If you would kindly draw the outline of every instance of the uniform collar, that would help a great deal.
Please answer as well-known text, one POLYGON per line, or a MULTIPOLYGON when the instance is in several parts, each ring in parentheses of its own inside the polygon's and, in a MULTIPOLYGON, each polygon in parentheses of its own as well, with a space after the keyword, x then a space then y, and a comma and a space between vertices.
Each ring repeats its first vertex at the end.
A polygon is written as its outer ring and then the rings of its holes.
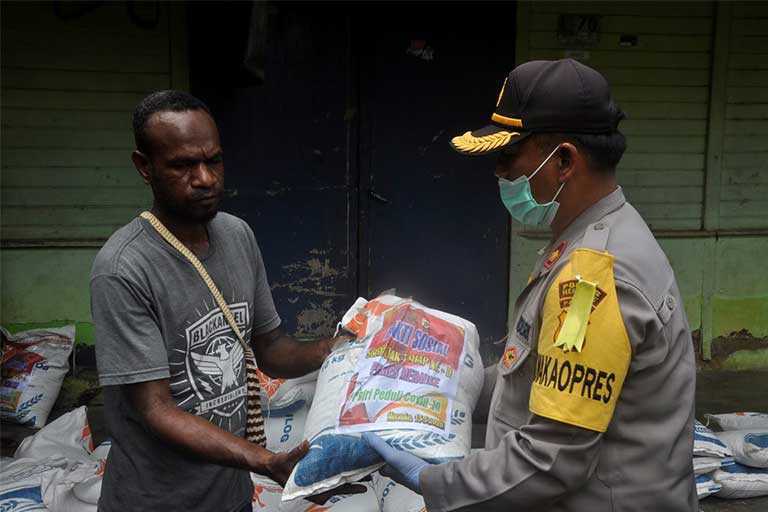
POLYGON ((612 212, 623 206, 626 200, 621 186, 617 186, 615 190, 595 203, 579 215, 563 232, 554 245, 556 245, 561 240, 571 240, 580 235, 591 224, 596 222, 612 212))
POLYGON ((575 240, 579 239, 589 225, 598 221, 619 208, 625 204, 626 200, 621 187, 617 186, 615 190, 591 206, 579 215, 563 232, 557 239, 552 242, 540 252, 541 257, 537 263, 531 278, 538 277, 548 273, 565 254, 571 252, 574 248, 573 244, 575 240))

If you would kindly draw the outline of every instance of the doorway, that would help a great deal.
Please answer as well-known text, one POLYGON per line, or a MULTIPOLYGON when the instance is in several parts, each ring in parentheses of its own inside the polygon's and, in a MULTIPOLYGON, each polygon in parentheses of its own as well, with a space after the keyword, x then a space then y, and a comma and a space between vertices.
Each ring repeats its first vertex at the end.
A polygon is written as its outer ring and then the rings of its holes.
POLYGON ((388 289, 475 322, 486 351, 495 351, 490 342, 505 335, 508 301, 509 221, 498 195, 492 157, 473 159, 455 154, 447 144, 451 137, 486 123, 504 77, 514 64, 515 4, 413 3, 260 3, 264 35, 255 63, 261 66, 262 76, 243 71, 242 61, 253 20, 250 3, 188 3, 192 92, 209 104, 222 132, 227 178, 225 210, 245 219, 252 226, 263 253, 275 301, 287 331, 303 338, 330 334, 343 313, 358 296, 370 297, 388 289), (225 37, 214 40, 203 35, 211 25, 228 26, 225 37))

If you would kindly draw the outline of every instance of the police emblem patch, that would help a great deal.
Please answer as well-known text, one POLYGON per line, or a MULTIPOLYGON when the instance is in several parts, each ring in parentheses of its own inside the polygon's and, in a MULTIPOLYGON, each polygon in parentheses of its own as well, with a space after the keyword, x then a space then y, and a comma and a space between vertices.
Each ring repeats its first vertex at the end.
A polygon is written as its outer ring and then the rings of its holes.
POLYGON ((518 352, 516 346, 510 346, 504 351, 502 358, 502 363, 504 367, 508 369, 511 368, 514 363, 518 358, 518 352))
MULTIPOLYGON (((578 280, 576 279, 572 279, 560 282, 558 285, 559 302, 561 309, 565 310, 569 307, 575 291, 578 280)), ((600 304, 607 295, 605 291, 598 286, 595 295, 592 305, 592 312, 600 304)))
POLYGON ((543 268, 548 270, 559 260, 568 244, 568 241, 563 240, 559 243, 554 250, 550 252, 543 264, 543 268))

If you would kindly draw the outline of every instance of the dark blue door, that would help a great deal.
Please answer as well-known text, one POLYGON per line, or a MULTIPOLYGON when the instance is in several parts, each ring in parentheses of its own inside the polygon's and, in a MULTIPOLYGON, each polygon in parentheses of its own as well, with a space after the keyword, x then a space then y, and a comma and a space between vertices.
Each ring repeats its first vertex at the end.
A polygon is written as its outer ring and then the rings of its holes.
POLYGON ((453 3, 397 4, 269 3, 265 12, 262 63, 263 83, 242 71, 241 62, 252 20, 249 3, 214 4, 191 2, 190 7, 190 44, 193 92, 210 103, 222 132, 227 173, 227 210, 247 220, 256 233, 264 255, 275 301, 288 331, 301 336, 327 335, 357 296, 372 296, 387 288, 476 322, 484 343, 504 336, 507 311, 509 221, 498 198, 492 159, 471 160, 453 153, 448 146, 449 137, 486 122, 505 74, 513 66, 514 4, 493 4, 494 14, 453 3), (205 37, 205 27, 226 26, 220 38, 205 37))
POLYGON ((499 199, 493 157, 469 158, 458 155, 447 145, 451 137, 487 124, 505 75, 514 65, 514 3, 477 4, 445 2, 438 4, 409 4, 408 8, 386 10, 377 14, 377 26, 387 27, 359 44, 364 55, 361 61, 363 176, 369 191, 364 197, 367 207, 367 251, 361 257, 361 273, 365 274, 368 295, 393 287, 400 295, 411 296, 426 304, 464 317, 476 323, 485 346, 505 335, 508 298, 509 217, 499 199))
POLYGON ((192 92, 202 97, 212 107, 223 137, 228 196, 224 209, 246 220, 254 231, 263 254, 272 291, 285 330, 302 338, 330 335, 341 315, 357 298, 357 230, 354 144, 350 136, 355 122, 348 104, 354 93, 351 88, 347 17, 319 3, 260 3, 262 20, 253 20, 250 2, 207 3, 189 2, 192 92), (266 31, 261 36, 261 51, 253 61, 262 67, 263 81, 244 71, 242 64, 252 24, 257 23, 266 31))

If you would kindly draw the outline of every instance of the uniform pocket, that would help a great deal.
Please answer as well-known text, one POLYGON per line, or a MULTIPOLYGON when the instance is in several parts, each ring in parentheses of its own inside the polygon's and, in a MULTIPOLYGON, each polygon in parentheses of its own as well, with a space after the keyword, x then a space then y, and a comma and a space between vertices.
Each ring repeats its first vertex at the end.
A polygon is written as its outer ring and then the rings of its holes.
POLYGON ((529 397, 531 388, 535 357, 529 355, 515 370, 506 369, 501 363, 498 368, 502 377, 497 384, 501 387, 492 412, 495 418, 506 425, 515 428, 525 425, 529 422, 531 415, 529 408, 529 397))

